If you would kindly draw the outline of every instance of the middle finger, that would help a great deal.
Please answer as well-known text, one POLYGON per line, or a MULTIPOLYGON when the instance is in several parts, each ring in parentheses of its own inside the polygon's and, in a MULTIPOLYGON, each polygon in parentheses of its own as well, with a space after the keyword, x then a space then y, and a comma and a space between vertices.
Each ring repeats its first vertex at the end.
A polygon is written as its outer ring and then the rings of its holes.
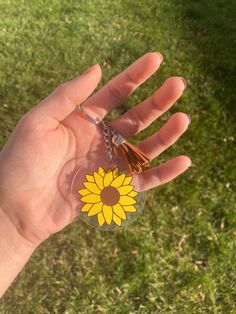
POLYGON ((136 134, 151 124, 155 120, 170 108, 181 96, 186 86, 185 80, 181 77, 171 77, 165 81, 163 85, 150 97, 145 100, 141 103, 133 108, 129 110, 124 114, 112 122, 112 126, 116 129, 117 133, 119 133, 126 138, 128 138, 136 134))

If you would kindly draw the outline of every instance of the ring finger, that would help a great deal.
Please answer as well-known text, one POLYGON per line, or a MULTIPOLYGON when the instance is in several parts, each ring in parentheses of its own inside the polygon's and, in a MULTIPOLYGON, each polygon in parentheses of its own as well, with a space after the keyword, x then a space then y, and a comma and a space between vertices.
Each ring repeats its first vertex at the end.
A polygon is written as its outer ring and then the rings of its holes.
POLYGON ((178 156, 156 167, 152 168, 149 169, 138 175, 139 177, 140 182, 142 182, 142 187, 140 191, 142 190, 143 191, 151 189, 163 184, 164 184, 172 180, 187 170, 191 165, 191 160, 186 156, 178 156))
POLYGON ((137 147, 146 154, 151 160, 160 154, 177 141, 180 137, 187 129, 190 122, 190 118, 187 114, 183 113, 174 113, 169 119, 163 127, 157 132, 148 138, 141 142, 137 147))

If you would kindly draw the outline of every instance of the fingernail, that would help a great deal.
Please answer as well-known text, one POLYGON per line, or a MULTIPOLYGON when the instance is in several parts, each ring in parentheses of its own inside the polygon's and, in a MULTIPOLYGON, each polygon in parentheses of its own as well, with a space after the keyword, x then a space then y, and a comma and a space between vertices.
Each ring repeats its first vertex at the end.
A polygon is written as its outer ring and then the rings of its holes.
POLYGON ((163 56, 160 52, 156 53, 159 55, 160 63, 163 61, 163 56))
POLYGON ((187 116, 189 120, 189 125, 191 122, 191 116, 188 114, 185 115, 187 116))
POLYGON ((193 160, 189 159, 190 162, 188 168, 192 166, 192 161, 193 160))
POLYGON ((89 73, 95 69, 95 66, 96 68, 98 64, 96 64, 94 65, 89 68, 84 72, 79 76, 83 76, 89 73))
POLYGON ((186 81, 183 77, 179 77, 182 81, 184 85, 184 89, 186 89, 187 86, 187 82, 186 81))

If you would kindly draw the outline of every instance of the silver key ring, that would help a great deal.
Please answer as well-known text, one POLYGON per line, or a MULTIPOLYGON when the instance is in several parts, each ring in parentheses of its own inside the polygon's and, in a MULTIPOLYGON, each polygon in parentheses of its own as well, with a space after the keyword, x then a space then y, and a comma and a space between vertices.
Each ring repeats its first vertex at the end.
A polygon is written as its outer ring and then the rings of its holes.
POLYGON ((77 104, 77 109, 83 116, 84 117, 88 119, 88 120, 94 124, 96 124, 96 125, 100 123, 101 121, 98 120, 100 119, 94 118, 87 113, 85 111, 82 105, 82 104, 78 105, 77 104))

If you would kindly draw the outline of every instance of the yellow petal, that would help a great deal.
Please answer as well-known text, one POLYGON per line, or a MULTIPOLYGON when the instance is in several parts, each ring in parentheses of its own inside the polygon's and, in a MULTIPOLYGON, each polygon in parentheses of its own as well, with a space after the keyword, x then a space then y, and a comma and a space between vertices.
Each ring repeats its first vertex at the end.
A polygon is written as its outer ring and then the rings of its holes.
POLYGON ((113 221, 116 225, 121 226, 121 219, 117 216, 114 214, 113 215, 113 221))
POLYGON ((86 178, 88 182, 94 182, 94 177, 91 175, 86 175, 86 178))
POLYGON ((120 187, 123 183, 125 178, 125 174, 124 173, 118 176, 118 177, 114 179, 110 185, 114 187, 120 187))
POLYGON ((99 174, 96 172, 94 172, 94 176, 95 182, 100 189, 102 190, 104 188, 103 181, 103 177, 99 174))
POLYGON ((133 189, 135 187, 131 185, 125 185, 127 186, 122 186, 116 189, 119 191, 120 195, 125 195, 129 194, 133 189))
POLYGON ((97 217, 98 219, 99 226, 102 226, 105 222, 105 220, 102 212, 100 212, 97 217))
POLYGON ((87 182, 85 182, 84 185, 87 189, 93 193, 98 194, 102 193, 101 192, 101 191, 95 183, 87 182))
POLYGON ((98 168, 98 172, 103 178, 105 174, 105 173, 104 169, 101 167, 98 168))
POLYGON ((93 205, 94 204, 88 204, 88 203, 84 205, 81 210, 83 212, 88 212, 93 205))
POLYGON ((131 191, 128 195, 128 196, 133 197, 137 196, 138 192, 134 191, 131 191))
POLYGON ((112 211, 112 207, 110 206, 108 206, 104 204, 103 207, 103 214, 106 222, 109 226, 111 224, 113 212, 112 211))
POLYGON ((91 193, 91 194, 83 196, 81 199, 82 202, 89 203, 97 203, 101 201, 100 195, 94 194, 91 193))
POLYGON ((83 190, 79 190, 78 193, 83 196, 90 194, 91 192, 86 189, 81 189, 83 190))
POLYGON ((136 212, 137 210, 134 206, 130 205, 132 206, 123 206, 123 208, 125 211, 126 212, 136 212))
POLYGON ((116 178, 118 176, 119 172, 118 168, 117 166, 114 170, 113 168, 113 177, 116 178))
POLYGON ((114 204, 113 209, 114 213, 119 217, 124 220, 126 220, 126 215, 124 210, 120 204, 119 203, 115 205, 114 204))
POLYGON ((131 183, 129 182, 131 182, 133 178, 130 176, 131 177, 126 177, 123 183, 123 185, 127 185, 131 183))
POLYGON ((120 203, 122 205, 132 205, 136 203, 136 200, 129 196, 120 196, 119 204, 120 203))
POLYGON ((109 169, 106 173, 104 177, 104 187, 105 187, 109 186, 113 179, 113 172, 109 169))
POLYGON ((100 203, 92 204, 92 206, 88 213, 88 216, 92 216, 97 214, 102 211, 102 202, 98 202, 100 203))

